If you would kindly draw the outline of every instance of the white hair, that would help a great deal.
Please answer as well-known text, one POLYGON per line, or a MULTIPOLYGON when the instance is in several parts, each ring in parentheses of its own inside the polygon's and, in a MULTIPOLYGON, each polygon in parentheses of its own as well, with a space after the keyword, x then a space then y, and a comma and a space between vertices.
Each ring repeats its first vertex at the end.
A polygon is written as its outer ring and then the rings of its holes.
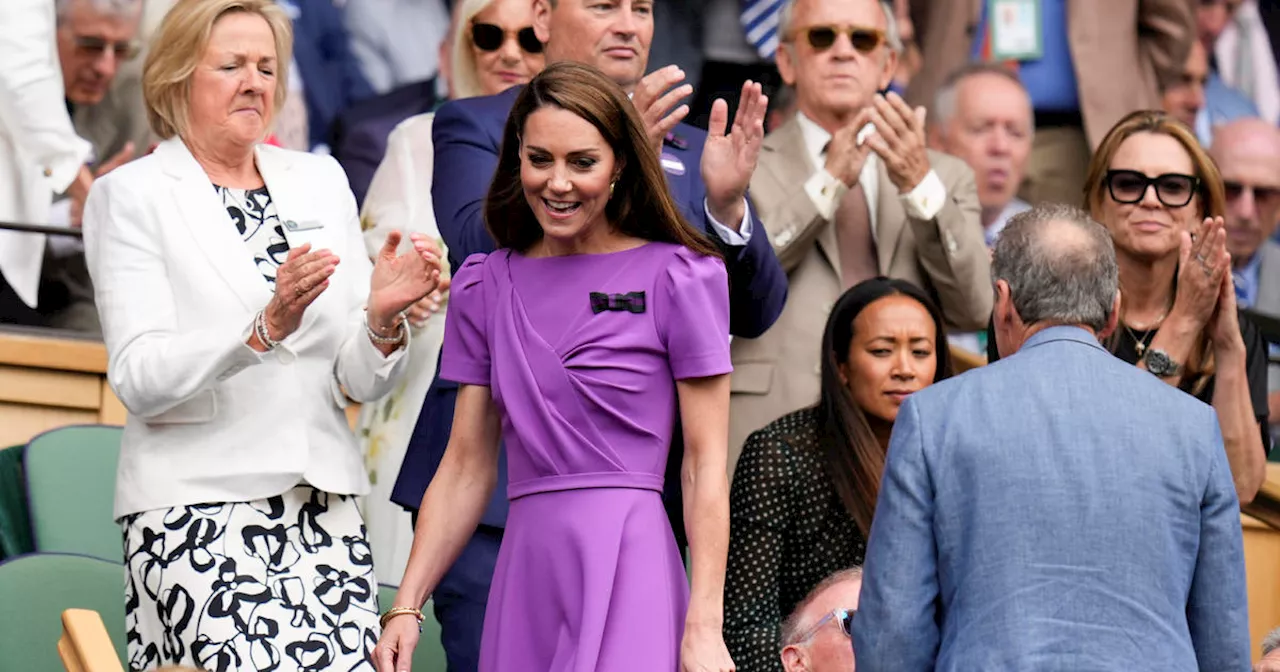
POLYGON ((117 18, 129 18, 140 17, 143 6, 143 0, 55 0, 55 7, 57 19, 60 24, 75 3, 87 3, 96 13, 117 18))
POLYGON ((960 68, 947 77, 937 91, 930 112, 930 119, 940 133, 945 135, 948 123, 956 114, 958 102, 958 92, 961 84, 974 77, 985 74, 1001 77, 1015 84, 1027 97, 1031 126, 1030 131, 1034 134, 1034 113, 1031 109, 1030 97, 1018 75, 1004 66, 991 63, 971 63, 960 68))
POLYGON ((1278 649, 1280 649, 1280 628, 1276 628, 1266 635, 1261 645, 1262 655, 1265 656, 1278 649))
MULTIPOLYGON (((901 54, 904 49, 892 4, 886 0, 879 0, 878 3, 882 10, 886 19, 886 40, 895 53, 901 54)), ((778 35, 781 42, 789 40, 796 0, 785 0, 779 12, 778 35)), ((846 2, 851 0, 833 0, 835 1, 846 2)))

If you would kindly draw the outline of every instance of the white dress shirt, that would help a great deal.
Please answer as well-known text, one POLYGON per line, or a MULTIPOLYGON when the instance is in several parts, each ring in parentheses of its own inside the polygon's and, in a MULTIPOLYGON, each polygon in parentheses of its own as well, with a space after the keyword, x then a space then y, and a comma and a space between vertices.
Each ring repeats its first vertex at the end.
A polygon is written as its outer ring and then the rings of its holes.
POLYGON ((1263 118, 1272 123, 1280 122, 1280 78, 1277 73, 1275 58, 1255 0, 1244 0, 1237 9, 1235 14, 1215 43, 1214 50, 1220 75, 1227 84, 1247 94, 1254 102, 1263 118), (1240 58, 1242 47, 1247 45, 1248 67, 1241 68, 1240 58))
MULTIPOLYGON (((825 148, 833 136, 801 112, 797 116, 809 157, 817 170, 806 182, 804 186, 820 215, 829 220, 833 219, 838 206, 849 187, 824 168, 826 159, 825 148)), ((903 207, 910 216, 925 220, 933 219, 944 205, 947 196, 945 186, 932 168, 922 181, 909 192, 898 195, 903 207)), ((877 165, 882 159, 872 152, 864 163, 859 178, 864 191, 869 212, 872 235, 876 237, 879 176, 877 165)))

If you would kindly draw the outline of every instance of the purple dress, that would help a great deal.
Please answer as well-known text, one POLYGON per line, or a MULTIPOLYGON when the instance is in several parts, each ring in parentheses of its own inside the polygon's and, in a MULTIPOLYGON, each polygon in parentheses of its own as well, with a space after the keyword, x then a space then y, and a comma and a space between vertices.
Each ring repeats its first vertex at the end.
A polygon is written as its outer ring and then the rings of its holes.
POLYGON ((727 277, 723 262, 668 243, 649 243, 635 249, 607 254, 531 258, 506 250, 468 258, 456 275, 451 292, 441 376, 459 383, 488 386, 501 414, 508 465, 510 510, 487 606, 479 667, 482 672, 656 672, 677 670, 689 593, 688 580, 662 503, 663 475, 677 409, 675 380, 730 373, 727 277))

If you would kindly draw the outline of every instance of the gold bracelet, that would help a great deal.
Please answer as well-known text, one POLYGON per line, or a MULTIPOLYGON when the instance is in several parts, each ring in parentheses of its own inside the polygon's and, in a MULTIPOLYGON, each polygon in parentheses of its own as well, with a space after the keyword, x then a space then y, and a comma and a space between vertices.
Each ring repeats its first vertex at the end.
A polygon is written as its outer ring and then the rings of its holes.
POLYGON ((395 617, 408 614, 416 617, 418 624, 419 632, 421 632, 424 615, 420 609, 409 607, 398 606, 390 608, 381 615, 380 622, 381 627, 385 629, 389 620, 395 617))

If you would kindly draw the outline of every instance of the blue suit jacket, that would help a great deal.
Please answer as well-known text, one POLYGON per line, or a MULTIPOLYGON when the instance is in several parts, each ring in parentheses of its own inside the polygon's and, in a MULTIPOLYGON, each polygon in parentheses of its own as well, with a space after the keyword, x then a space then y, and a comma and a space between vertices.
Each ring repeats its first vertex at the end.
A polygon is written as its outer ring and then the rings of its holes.
MULTIPOLYGON (((496 247, 483 222, 484 202, 497 165, 504 128, 520 86, 496 95, 449 102, 438 109, 432 126, 436 169, 432 190, 436 219, 455 271, 470 254, 493 251, 496 247)), ((727 246, 713 233, 704 208, 706 193, 699 168, 705 133, 682 124, 663 150, 669 189, 683 216, 695 227, 707 232, 723 251, 730 280, 731 332, 739 337, 757 337, 769 328, 781 313, 786 297, 787 279, 772 250, 762 223, 755 220, 753 234, 746 247, 727 246)), ((449 435, 456 385, 437 379, 429 392, 392 494, 392 501, 416 509, 443 456, 449 435)), ((501 526, 505 520, 505 469, 501 469, 499 483, 482 524, 501 526)))
POLYGON ((858 672, 1078 670, 1249 671, 1250 657, 1244 563, 1238 503, 1213 408, 1111 355, 1084 329, 1056 326, 1033 335, 1016 355, 913 394, 901 409, 893 433, 866 556, 864 587, 852 630, 858 672))
POLYGON ((302 79, 308 119, 308 132, 312 145, 328 143, 330 128, 337 115, 353 103, 372 96, 374 92, 360 69, 358 61, 352 53, 341 10, 329 0, 293 0, 282 3, 291 17, 294 34, 294 47, 293 56, 302 79))

